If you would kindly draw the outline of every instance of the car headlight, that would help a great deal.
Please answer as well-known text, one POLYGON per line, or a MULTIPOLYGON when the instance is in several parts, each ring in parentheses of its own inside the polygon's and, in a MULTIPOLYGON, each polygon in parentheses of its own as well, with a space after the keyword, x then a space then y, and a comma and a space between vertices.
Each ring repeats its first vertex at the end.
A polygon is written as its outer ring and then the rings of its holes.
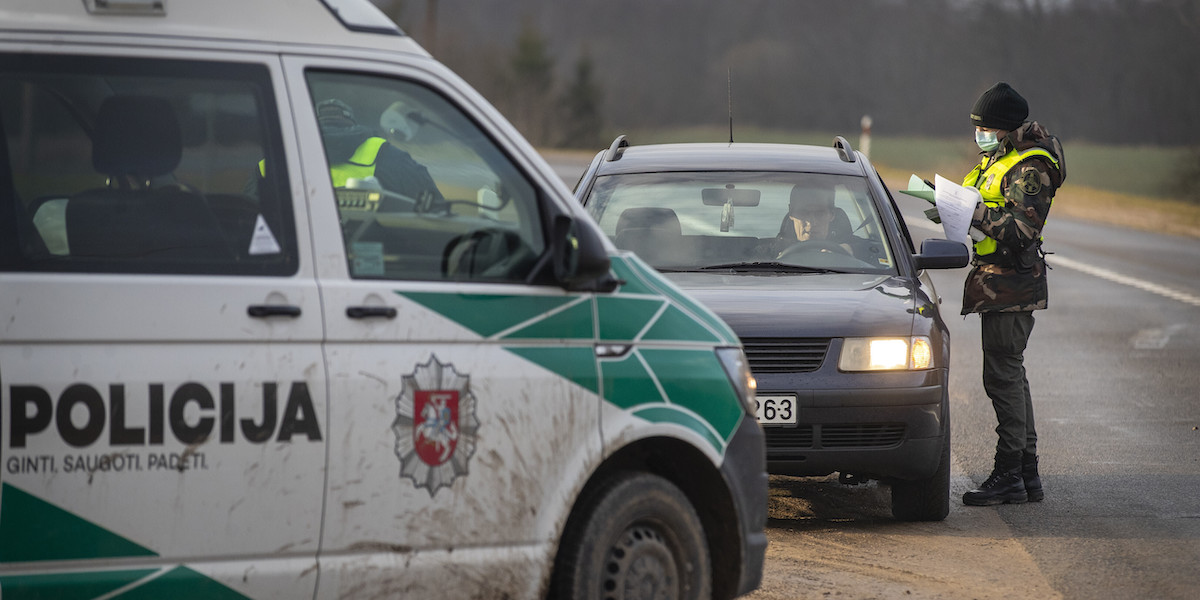
POLYGON ((843 371, 921 370, 930 368, 933 363, 932 344, 927 336, 913 336, 909 338, 846 338, 843 344, 838 367, 843 371))
POLYGON ((752 416, 756 415, 756 381, 751 372, 745 354, 740 348, 730 347, 721 347, 714 350, 721 364, 734 387, 748 415, 752 416))

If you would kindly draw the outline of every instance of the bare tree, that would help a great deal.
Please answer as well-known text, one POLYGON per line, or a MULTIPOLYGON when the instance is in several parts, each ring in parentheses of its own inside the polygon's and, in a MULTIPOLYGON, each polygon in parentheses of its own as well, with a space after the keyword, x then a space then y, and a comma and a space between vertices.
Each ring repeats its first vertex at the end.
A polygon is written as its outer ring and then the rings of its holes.
POLYGON ((565 90, 561 102, 563 113, 561 145, 565 147, 582 148, 593 148, 605 143, 602 138, 603 124, 601 109, 603 93, 594 75, 594 64, 589 54, 585 52, 576 62, 574 75, 565 90))
MULTIPOLYGON (((1102 142, 1194 145, 1200 138, 1200 113, 1194 107, 1200 95, 1200 0, 857 0, 849 3, 808 0, 503 0, 436 0, 438 11, 455 17, 438 21, 438 57, 460 73, 534 137, 547 133, 534 115, 547 115, 554 79, 569 80, 585 46, 594 50, 591 77, 609 93, 601 107, 603 121, 621 129, 722 124, 726 117, 727 74, 732 70, 739 123, 796 130, 852 132, 864 112, 873 115, 876 134, 961 135, 966 109, 980 92, 997 81, 1008 81, 1029 98, 1034 115, 1062 137, 1102 142), (516 85, 517 63, 499 64, 516 43, 523 83, 516 85), (540 28, 533 27, 527 15, 536 15, 540 28)), ((419 24, 431 2, 405 1, 401 16, 419 24)))
POLYGON ((549 128, 555 119, 552 91, 554 80, 554 61, 548 53, 546 40, 534 26, 527 22, 517 39, 515 48, 510 60, 511 77, 506 102, 509 108, 509 115, 516 127, 534 143, 543 144, 550 142, 549 128))

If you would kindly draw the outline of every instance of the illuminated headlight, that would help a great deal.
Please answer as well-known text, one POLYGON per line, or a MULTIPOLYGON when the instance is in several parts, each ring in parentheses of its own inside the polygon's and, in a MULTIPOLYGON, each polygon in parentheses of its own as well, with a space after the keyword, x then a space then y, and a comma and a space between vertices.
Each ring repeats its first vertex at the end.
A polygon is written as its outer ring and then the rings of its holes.
POLYGON ((729 347, 715 348, 716 355, 734 387, 748 415, 752 416, 756 415, 756 388, 757 384, 749 369, 748 362, 743 352, 740 348, 729 347))
POLYGON ((843 371, 919 370, 931 368, 933 361, 932 345, 928 337, 922 336, 914 336, 910 338, 846 338, 844 342, 839 360, 839 369, 843 371))

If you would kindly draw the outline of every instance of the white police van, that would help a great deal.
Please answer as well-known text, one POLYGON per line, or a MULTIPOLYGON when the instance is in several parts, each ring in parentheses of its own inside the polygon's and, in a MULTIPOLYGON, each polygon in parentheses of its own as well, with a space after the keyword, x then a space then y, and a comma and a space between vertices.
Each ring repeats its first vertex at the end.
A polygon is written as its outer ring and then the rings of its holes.
POLYGON ((733 597, 758 587, 765 551, 766 479, 761 431, 754 418, 753 384, 736 337, 718 318, 599 234, 554 172, 491 106, 364 0, 0 0, 0 371, 0 594, 5 598, 185 599, 643 597, 733 597))

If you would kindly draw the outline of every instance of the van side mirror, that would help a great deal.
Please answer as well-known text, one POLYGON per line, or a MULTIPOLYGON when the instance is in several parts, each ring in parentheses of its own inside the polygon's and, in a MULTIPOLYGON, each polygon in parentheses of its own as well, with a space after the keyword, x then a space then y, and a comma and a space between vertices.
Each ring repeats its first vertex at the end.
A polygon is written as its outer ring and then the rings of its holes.
POLYGON ((554 222, 554 238, 552 242, 553 261, 555 278, 567 291, 591 291, 605 293, 615 290, 620 283, 611 271, 611 262, 598 232, 592 227, 581 225, 568 215, 559 215, 554 222))
POLYGON ((914 256, 916 268, 920 270, 925 269, 948 269, 966 266, 969 261, 969 255, 966 245, 961 242, 942 239, 927 239, 922 242, 920 253, 914 256))

